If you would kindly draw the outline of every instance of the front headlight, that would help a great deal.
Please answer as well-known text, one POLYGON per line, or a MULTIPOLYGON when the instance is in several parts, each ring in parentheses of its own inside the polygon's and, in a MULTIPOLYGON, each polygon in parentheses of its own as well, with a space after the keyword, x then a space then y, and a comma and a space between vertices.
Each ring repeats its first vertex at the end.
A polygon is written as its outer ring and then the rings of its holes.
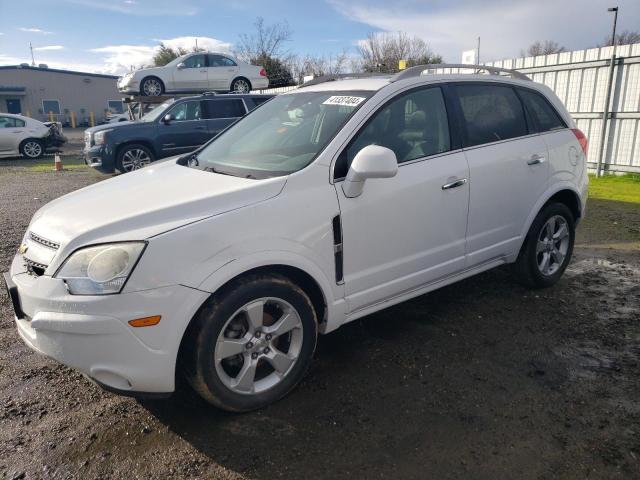
POLYGON ((105 143, 106 138, 106 134, 112 130, 100 130, 100 131, 94 133, 94 145, 101 145, 105 143))
POLYGON ((64 280, 70 293, 74 295, 98 295, 119 293, 124 285, 146 246, 145 242, 124 242, 89 247, 78 250, 69 256, 54 276, 64 280))

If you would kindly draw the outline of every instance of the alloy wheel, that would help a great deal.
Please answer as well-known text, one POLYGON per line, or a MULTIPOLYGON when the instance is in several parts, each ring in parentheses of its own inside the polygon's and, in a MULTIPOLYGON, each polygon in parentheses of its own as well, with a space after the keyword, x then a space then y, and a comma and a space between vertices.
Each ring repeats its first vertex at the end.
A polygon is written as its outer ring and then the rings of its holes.
POLYGON ((248 93, 250 89, 249 86, 248 82, 242 79, 239 79, 234 82, 233 92, 244 93, 248 93))
POLYGON ((125 152, 122 158, 122 166, 125 172, 129 172, 135 170, 141 169, 142 168, 151 162, 151 159, 147 152, 141 149, 135 148, 129 150, 125 152))
POLYGON ((23 151, 26 156, 30 158, 35 158, 39 157, 42 153, 42 146, 38 142, 30 141, 24 144, 23 151))
POLYGON ((248 395, 261 393, 279 384, 289 373, 297 362, 303 344, 303 325, 299 314, 291 304, 279 298, 269 297, 254 300, 246 304, 234 313, 225 324, 217 338, 214 354, 215 367, 219 378, 228 389, 235 393, 248 395))
POLYGON ((143 85, 143 93, 147 96, 157 96, 161 95, 162 91, 162 86, 158 80, 154 79, 146 79, 143 85))
POLYGON ((570 242, 570 234, 568 222, 565 218, 559 215, 554 215, 548 219, 542 228, 539 234, 536 246, 536 262, 539 270, 543 275, 548 276, 554 275, 562 266, 565 261, 570 242))

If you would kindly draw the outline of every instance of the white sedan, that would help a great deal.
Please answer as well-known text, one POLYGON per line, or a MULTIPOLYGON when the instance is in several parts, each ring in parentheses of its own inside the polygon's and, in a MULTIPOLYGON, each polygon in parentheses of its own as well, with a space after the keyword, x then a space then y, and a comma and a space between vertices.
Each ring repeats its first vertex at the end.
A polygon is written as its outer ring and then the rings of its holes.
POLYGON ((214 91, 247 93, 252 90, 267 88, 269 83, 265 69, 261 66, 250 65, 226 54, 197 52, 179 57, 162 67, 149 68, 133 71, 125 75, 118 80, 118 88, 120 92, 127 94, 139 94, 145 96, 159 96, 165 93, 197 92, 214 91))
POLYGON ((38 158, 44 154, 46 150, 60 146, 65 143, 66 139, 62 136, 60 127, 55 123, 44 123, 29 117, 14 114, 0 113, 0 157, 9 157, 21 155, 27 158, 38 158))

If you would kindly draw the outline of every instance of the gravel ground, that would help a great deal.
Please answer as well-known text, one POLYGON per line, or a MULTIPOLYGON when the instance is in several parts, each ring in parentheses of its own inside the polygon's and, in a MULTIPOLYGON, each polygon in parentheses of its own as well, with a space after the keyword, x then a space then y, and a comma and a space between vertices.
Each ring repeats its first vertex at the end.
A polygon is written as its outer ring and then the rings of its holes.
MULTIPOLYGON (((29 350, 17 337, 6 295, 0 294, 0 478, 222 478, 421 478, 528 479, 551 478, 640 478, 640 208, 635 205, 590 200, 588 218, 580 228, 574 261, 557 287, 533 292, 514 284, 506 269, 498 269, 349 324, 320 340, 313 367, 302 385, 280 402, 261 411, 242 415, 226 414, 206 406, 184 388, 167 401, 139 401, 106 393, 77 373, 29 350)), ((26 173, 19 163, 0 162, 0 269, 5 272, 34 211, 49 200, 105 178, 89 170, 58 173, 26 173)))

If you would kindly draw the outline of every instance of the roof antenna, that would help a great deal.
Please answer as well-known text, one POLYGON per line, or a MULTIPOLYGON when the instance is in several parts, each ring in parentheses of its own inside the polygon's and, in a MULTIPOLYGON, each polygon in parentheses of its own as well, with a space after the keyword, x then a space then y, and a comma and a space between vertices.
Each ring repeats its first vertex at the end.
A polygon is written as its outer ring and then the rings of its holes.
POLYGON ((32 43, 30 42, 29 41, 29 46, 31 54, 32 60, 32 66, 36 66, 34 58, 32 43))

